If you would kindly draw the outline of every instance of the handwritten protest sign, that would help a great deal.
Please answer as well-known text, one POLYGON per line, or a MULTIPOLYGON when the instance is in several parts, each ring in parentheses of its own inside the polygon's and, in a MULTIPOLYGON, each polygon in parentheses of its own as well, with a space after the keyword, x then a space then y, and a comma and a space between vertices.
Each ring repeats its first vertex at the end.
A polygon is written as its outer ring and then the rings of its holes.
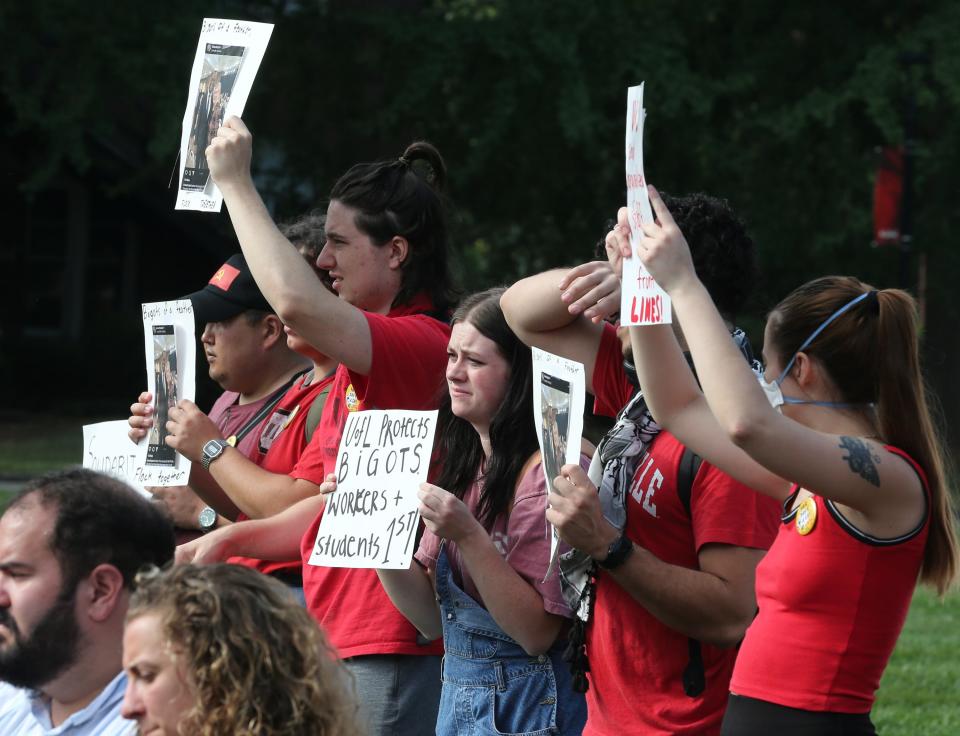
POLYGON ((150 495, 137 479, 137 447, 132 444, 127 434, 129 427, 126 420, 113 420, 83 426, 83 454, 82 463, 83 467, 104 473, 127 483, 146 497, 150 495))
MULTIPOLYGON (((552 490, 553 479, 560 475, 560 468, 566 464, 575 464, 579 462, 583 424, 583 414, 585 398, 585 372, 584 365, 536 348, 532 348, 534 415, 548 492, 552 490)), ((550 575, 556 562, 559 536, 556 530, 548 525, 551 538, 551 549, 550 562, 545 578, 550 575)))
POLYGON ((195 396, 195 331, 192 305, 189 299, 142 304, 148 391, 153 395, 154 423, 148 435, 138 444, 137 481, 145 486, 169 486, 186 484, 189 476, 190 462, 165 443, 169 410, 181 399, 193 400, 195 396))
POLYGON ((632 256, 623 262, 620 320, 623 326, 671 323, 672 319, 671 300, 645 268, 636 254, 639 242, 643 235, 640 224, 655 222, 649 201, 643 163, 643 131, 646 112, 643 106, 643 83, 628 89, 626 128, 626 165, 627 203, 631 232, 631 246, 632 256))
POLYGON ((272 24, 220 19, 204 19, 191 75, 188 101, 182 125, 178 193, 175 209, 220 212, 222 205, 222 195, 211 179, 205 151, 225 119, 232 115, 241 116, 273 29, 272 24))
POLYGON ((336 460, 337 489, 327 496, 325 509, 309 564, 336 567, 405 569, 410 566, 419 519, 418 485, 426 480, 431 458, 437 411, 376 410, 351 413, 347 420, 336 460))

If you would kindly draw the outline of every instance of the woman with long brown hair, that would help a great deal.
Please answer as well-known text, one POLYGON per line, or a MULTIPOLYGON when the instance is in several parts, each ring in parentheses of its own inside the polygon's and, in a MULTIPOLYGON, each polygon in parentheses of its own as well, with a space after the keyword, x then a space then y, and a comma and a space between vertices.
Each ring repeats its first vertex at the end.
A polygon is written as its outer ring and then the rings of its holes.
MULTIPOLYGON (((638 376, 654 418, 704 458, 759 491, 783 500, 783 520, 776 540, 757 570, 758 613, 742 644, 731 683, 731 696, 722 732, 734 736, 777 733, 875 734, 869 715, 881 677, 901 631, 918 577, 943 594, 956 574, 956 543, 941 446, 929 409, 920 365, 915 301, 905 292, 893 289, 878 290, 851 277, 827 276, 800 286, 772 310, 767 321, 764 344, 765 374, 756 376, 747 368, 693 267, 685 239, 657 193, 651 187, 650 196, 658 221, 644 227, 637 255, 669 295, 693 357, 702 392, 687 367, 669 326, 632 329, 638 376)), ((622 210, 619 223, 607 239, 610 250, 629 255, 629 226, 622 210)))

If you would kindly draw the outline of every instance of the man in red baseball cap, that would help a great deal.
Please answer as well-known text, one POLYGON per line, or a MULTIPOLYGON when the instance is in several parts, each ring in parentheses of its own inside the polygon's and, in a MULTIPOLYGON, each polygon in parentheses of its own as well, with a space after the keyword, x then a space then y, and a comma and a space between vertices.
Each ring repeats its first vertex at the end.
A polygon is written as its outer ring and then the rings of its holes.
MULTIPOLYGON (((207 414, 227 438, 234 438, 235 446, 256 462, 260 453, 259 441, 262 429, 274 407, 299 375, 309 368, 309 361, 289 348, 282 323, 264 298, 251 275, 243 256, 238 252, 217 269, 203 288, 185 297, 191 301, 198 327, 202 325, 201 341, 211 377, 225 390, 207 414)), ((210 506, 188 486, 152 488, 156 500, 164 505, 181 532, 206 532, 235 517, 236 508, 220 502, 210 506)))

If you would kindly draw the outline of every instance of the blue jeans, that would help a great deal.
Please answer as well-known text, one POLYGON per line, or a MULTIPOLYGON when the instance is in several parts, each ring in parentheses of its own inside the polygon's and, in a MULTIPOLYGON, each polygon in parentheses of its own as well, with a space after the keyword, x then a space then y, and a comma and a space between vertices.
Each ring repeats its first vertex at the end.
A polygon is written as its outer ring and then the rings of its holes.
POLYGON ((442 611, 445 653, 443 661, 441 701, 436 731, 437 736, 538 735, 580 736, 586 721, 586 703, 583 694, 573 692, 569 667, 560 657, 566 641, 558 640, 547 654, 531 656, 500 628, 489 613, 455 584, 445 551, 441 548, 436 570, 436 587, 442 611))
POLYGON ((436 655, 362 655, 343 660, 345 667, 352 674, 363 720, 370 736, 422 736, 429 733, 436 720, 440 693, 440 657, 436 655))

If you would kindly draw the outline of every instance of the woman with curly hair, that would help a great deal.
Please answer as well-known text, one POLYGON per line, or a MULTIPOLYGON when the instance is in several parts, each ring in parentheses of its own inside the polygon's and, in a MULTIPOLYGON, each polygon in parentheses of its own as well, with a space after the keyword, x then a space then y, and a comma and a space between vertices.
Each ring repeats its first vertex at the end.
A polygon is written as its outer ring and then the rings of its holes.
POLYGON ((347 675, 334 657, 320 629, 303 607, 296 604, 283 584, 242 566, 222 564, 203 567, 181 565, 163 573, 139 574, 127 617, 123 661, 129 678, 122 710, 124 717, 137 721, 140 733, 175 736, 359 736, 356 702, 347 687, 347 675))

